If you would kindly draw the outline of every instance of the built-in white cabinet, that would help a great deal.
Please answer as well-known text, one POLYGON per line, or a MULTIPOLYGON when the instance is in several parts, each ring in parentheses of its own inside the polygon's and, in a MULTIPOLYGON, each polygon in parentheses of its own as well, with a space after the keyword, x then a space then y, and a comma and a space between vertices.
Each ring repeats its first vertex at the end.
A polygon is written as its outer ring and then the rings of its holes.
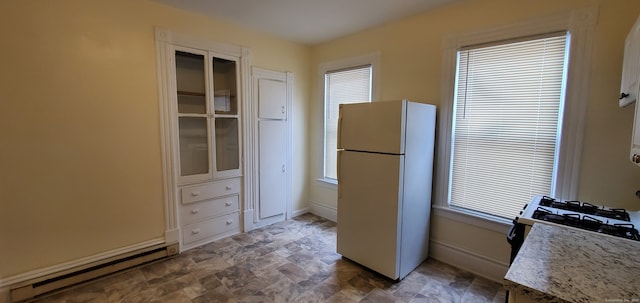
POLYGON ((640 91, 640 17, 639 17, 625 40, 625 47, 623 65, 623 69, 621 85, 620 106, 625 106, 635 102, 635 114, 633 126, 632 139, 630 154, 630 161, 640 166, 640 107, 637 101, 640 91))
POLYGON ((240 232, 240 178, 234 178, 232 179, 223 180, 188 186, 180 187, 181 197, 181 203, 179 208, 181 227, 182 245, 183 249, 187 249, 204 244, 212 240, 240 232))
POLYGON ((174 237, 180 242, 183 251, 242 231, 243 178, 242 163, 242 122, 243 70, 247 70, 247 49, 195 39, 168 31, 157 29, 156 34, 160 90, 163 143, 163 155, 165 186, 169 206, 166 225, 173 226, 174 237))
POLYGON ((259 219, 264 219, 279 215, 285 214, 286 210, 287 194, 287 144, 286 140, 287 128, 287 122, 282 120, 260 120, 258 123, 259 145, 259 219))
POLYGON ((258 115, 258 119, 267 119, 286 120, 287 113, 286 94, 286 82, 279 80, 262 78, 257 80, 258 82, 258 104, 259 108, 258 115))
POLYGON ((253 227, 259 227, 290 218, 291 195, 290 180, 291 151, 290 136, 291 130, 289 109, 291 100, 293 77, 291 73, 274 71, 255 67, 252 70, 253 95, 252 102, 252 128, 255 135, 254 145, 255 147, 254 154, 255 167, 252 186, 254 193, 254 213, 250 219, 253 227))
POLYGON ((179 184, 188 184, 215 179, 240 176, 240 135, 239 131, 240 115, 238 109, 238 80, 239 58, 234 58, 210 51, 205 51, 191 48, 175 47, 174 53, 175 71, 175 91, 177 114, 178 146, 179 184))
POLYGON ((625 44, 620 94, 619 99, 619 105, 622 107, 631 104, 637 100, 638 94, 638 89, 640 86, 640 26, 637 21, 625 40, 625 44))

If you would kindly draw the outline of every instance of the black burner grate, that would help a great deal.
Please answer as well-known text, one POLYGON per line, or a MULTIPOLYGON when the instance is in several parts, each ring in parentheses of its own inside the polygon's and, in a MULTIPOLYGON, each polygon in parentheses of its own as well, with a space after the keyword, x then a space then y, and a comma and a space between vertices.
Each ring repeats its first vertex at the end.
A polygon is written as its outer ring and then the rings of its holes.
POLYGON ((584 215, 581 217, 579 213, 566 214, 562 214, 553 213, 552 211, 542 207, 538 207, 533 213, 532 218, 549 222, 583 229, 629 239, 640 241, 640 234, 633 224, 608 224, 608 223, 588 215, 584 215))

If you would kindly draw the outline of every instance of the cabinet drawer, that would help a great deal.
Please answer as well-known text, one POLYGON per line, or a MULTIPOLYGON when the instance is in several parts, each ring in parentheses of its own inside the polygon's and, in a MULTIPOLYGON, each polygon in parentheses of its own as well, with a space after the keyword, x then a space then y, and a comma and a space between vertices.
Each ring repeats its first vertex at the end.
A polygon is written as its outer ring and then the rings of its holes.
POLYGON ((230 214, 204 221, 184 226, 182 229, 183 244, 187 244, 228 232, 236 230, 239 231, 239 212, 235 212, 230 214))
POLYGON ((220 198, 184 205, 180 207, 182 225, 190 224, 202 219, 209 217, 219 216, 220 215, 238 211, 239 209, 239 197, 236 193, 236 195, 220 198))
POLYGON ((240 191, 240 178, 223 180, 201 185, 188 186, 181 189, 181 196, 183 204, 191 203, 234 194, 238 194, 240 191))

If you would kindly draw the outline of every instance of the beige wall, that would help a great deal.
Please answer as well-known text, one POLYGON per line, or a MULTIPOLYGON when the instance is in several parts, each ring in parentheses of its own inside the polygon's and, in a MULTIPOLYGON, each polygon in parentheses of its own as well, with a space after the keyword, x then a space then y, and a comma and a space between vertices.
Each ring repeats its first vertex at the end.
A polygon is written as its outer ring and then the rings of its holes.
POLYGON ((0 38, 2 42, 0 81, 0 279, 10 276, 165 236, 165 225, 162 183, 158 94, 154 37, 154 25, 218 42, 250 47, 253 52, 253 64, 265 68, 293 72, 296 78, 293 103, 294 211, 306 207, 307 102, 310 51, 308 47, 147 1, 30 0, 26 1, 0 1, 0 38))
MULTIPOLYGON (((442 74, 442 43, 444 35, 482 30, 594 5, 599 5, 599 17, 594 39, 588 105, 578 199, 632 209, 640 209, 640 201, 633 195, 640 187, 640 169, 628 161, 633 115, 633 108, 618 108, 617 101, 619 90, 624 40, 630 28, 640 12, 640 3, 636 0, 597 1, 569 0, 558 1, 554 0, 467 0, 444 6, 426 13, 382 26, 314 47, 312 51, 312 68, 316 69, 323 62, 379 51, 382 53, 380 99, 387 100, 403 98, 422 101, 440 105, 442 74)), ((508 261, 509 248, 502 233, 481 229, 471 225, 444 217, 434 216, 432 220, 432 239, 460 250, 479 255, 504 264, 508 261)), ((320 97, 318 74, 312 83, 311 131, 312 153, 310 160, 310 199, 312 204, 330 208, 336 208, 336 190, 314 179, 321 176, 321 132, 322 103, 320 97)))

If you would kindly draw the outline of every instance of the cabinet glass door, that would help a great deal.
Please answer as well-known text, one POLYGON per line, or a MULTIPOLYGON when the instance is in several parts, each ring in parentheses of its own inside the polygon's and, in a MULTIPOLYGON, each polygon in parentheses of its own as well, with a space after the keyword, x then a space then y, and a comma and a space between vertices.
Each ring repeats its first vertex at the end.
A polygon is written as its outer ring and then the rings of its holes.
POLYGON ((181 51, 175 51, 176 75, 176 86, 178 118, 178 132, 179 146, 180 174, 183 182, 193 181, 207 178, 211 170, 210 151, 209 120, 206 89, 205 55, 181 51))
POLYGON ((209 156, 207 124, 207 119, 199 117, 179 117, 180 172, 182 176, 205 174, 209 173, 209 156))
POLYGON ((240 166, 239 122, 238 89, 238 66, 237 61, 218 57, 212 57, 211 61, 212 67, 214 96, 213 101, 214 130, 215 134, 214 138, 215 142, 215 170, 218 177, 223 177, 235 175, 239 172, 240 166))
POLYGON ((214 108, 215 114, 228 115, 238 115, 237 102, 237 88, 236 65, 235 61, 213 57, 212 61, 214 89, 214 108))
POLYGON ((239 153, 238 130, 238 118, 216 118, 215 121, 216 145, 216 165, 217 171, 225 171, 239 169, 239 153))

